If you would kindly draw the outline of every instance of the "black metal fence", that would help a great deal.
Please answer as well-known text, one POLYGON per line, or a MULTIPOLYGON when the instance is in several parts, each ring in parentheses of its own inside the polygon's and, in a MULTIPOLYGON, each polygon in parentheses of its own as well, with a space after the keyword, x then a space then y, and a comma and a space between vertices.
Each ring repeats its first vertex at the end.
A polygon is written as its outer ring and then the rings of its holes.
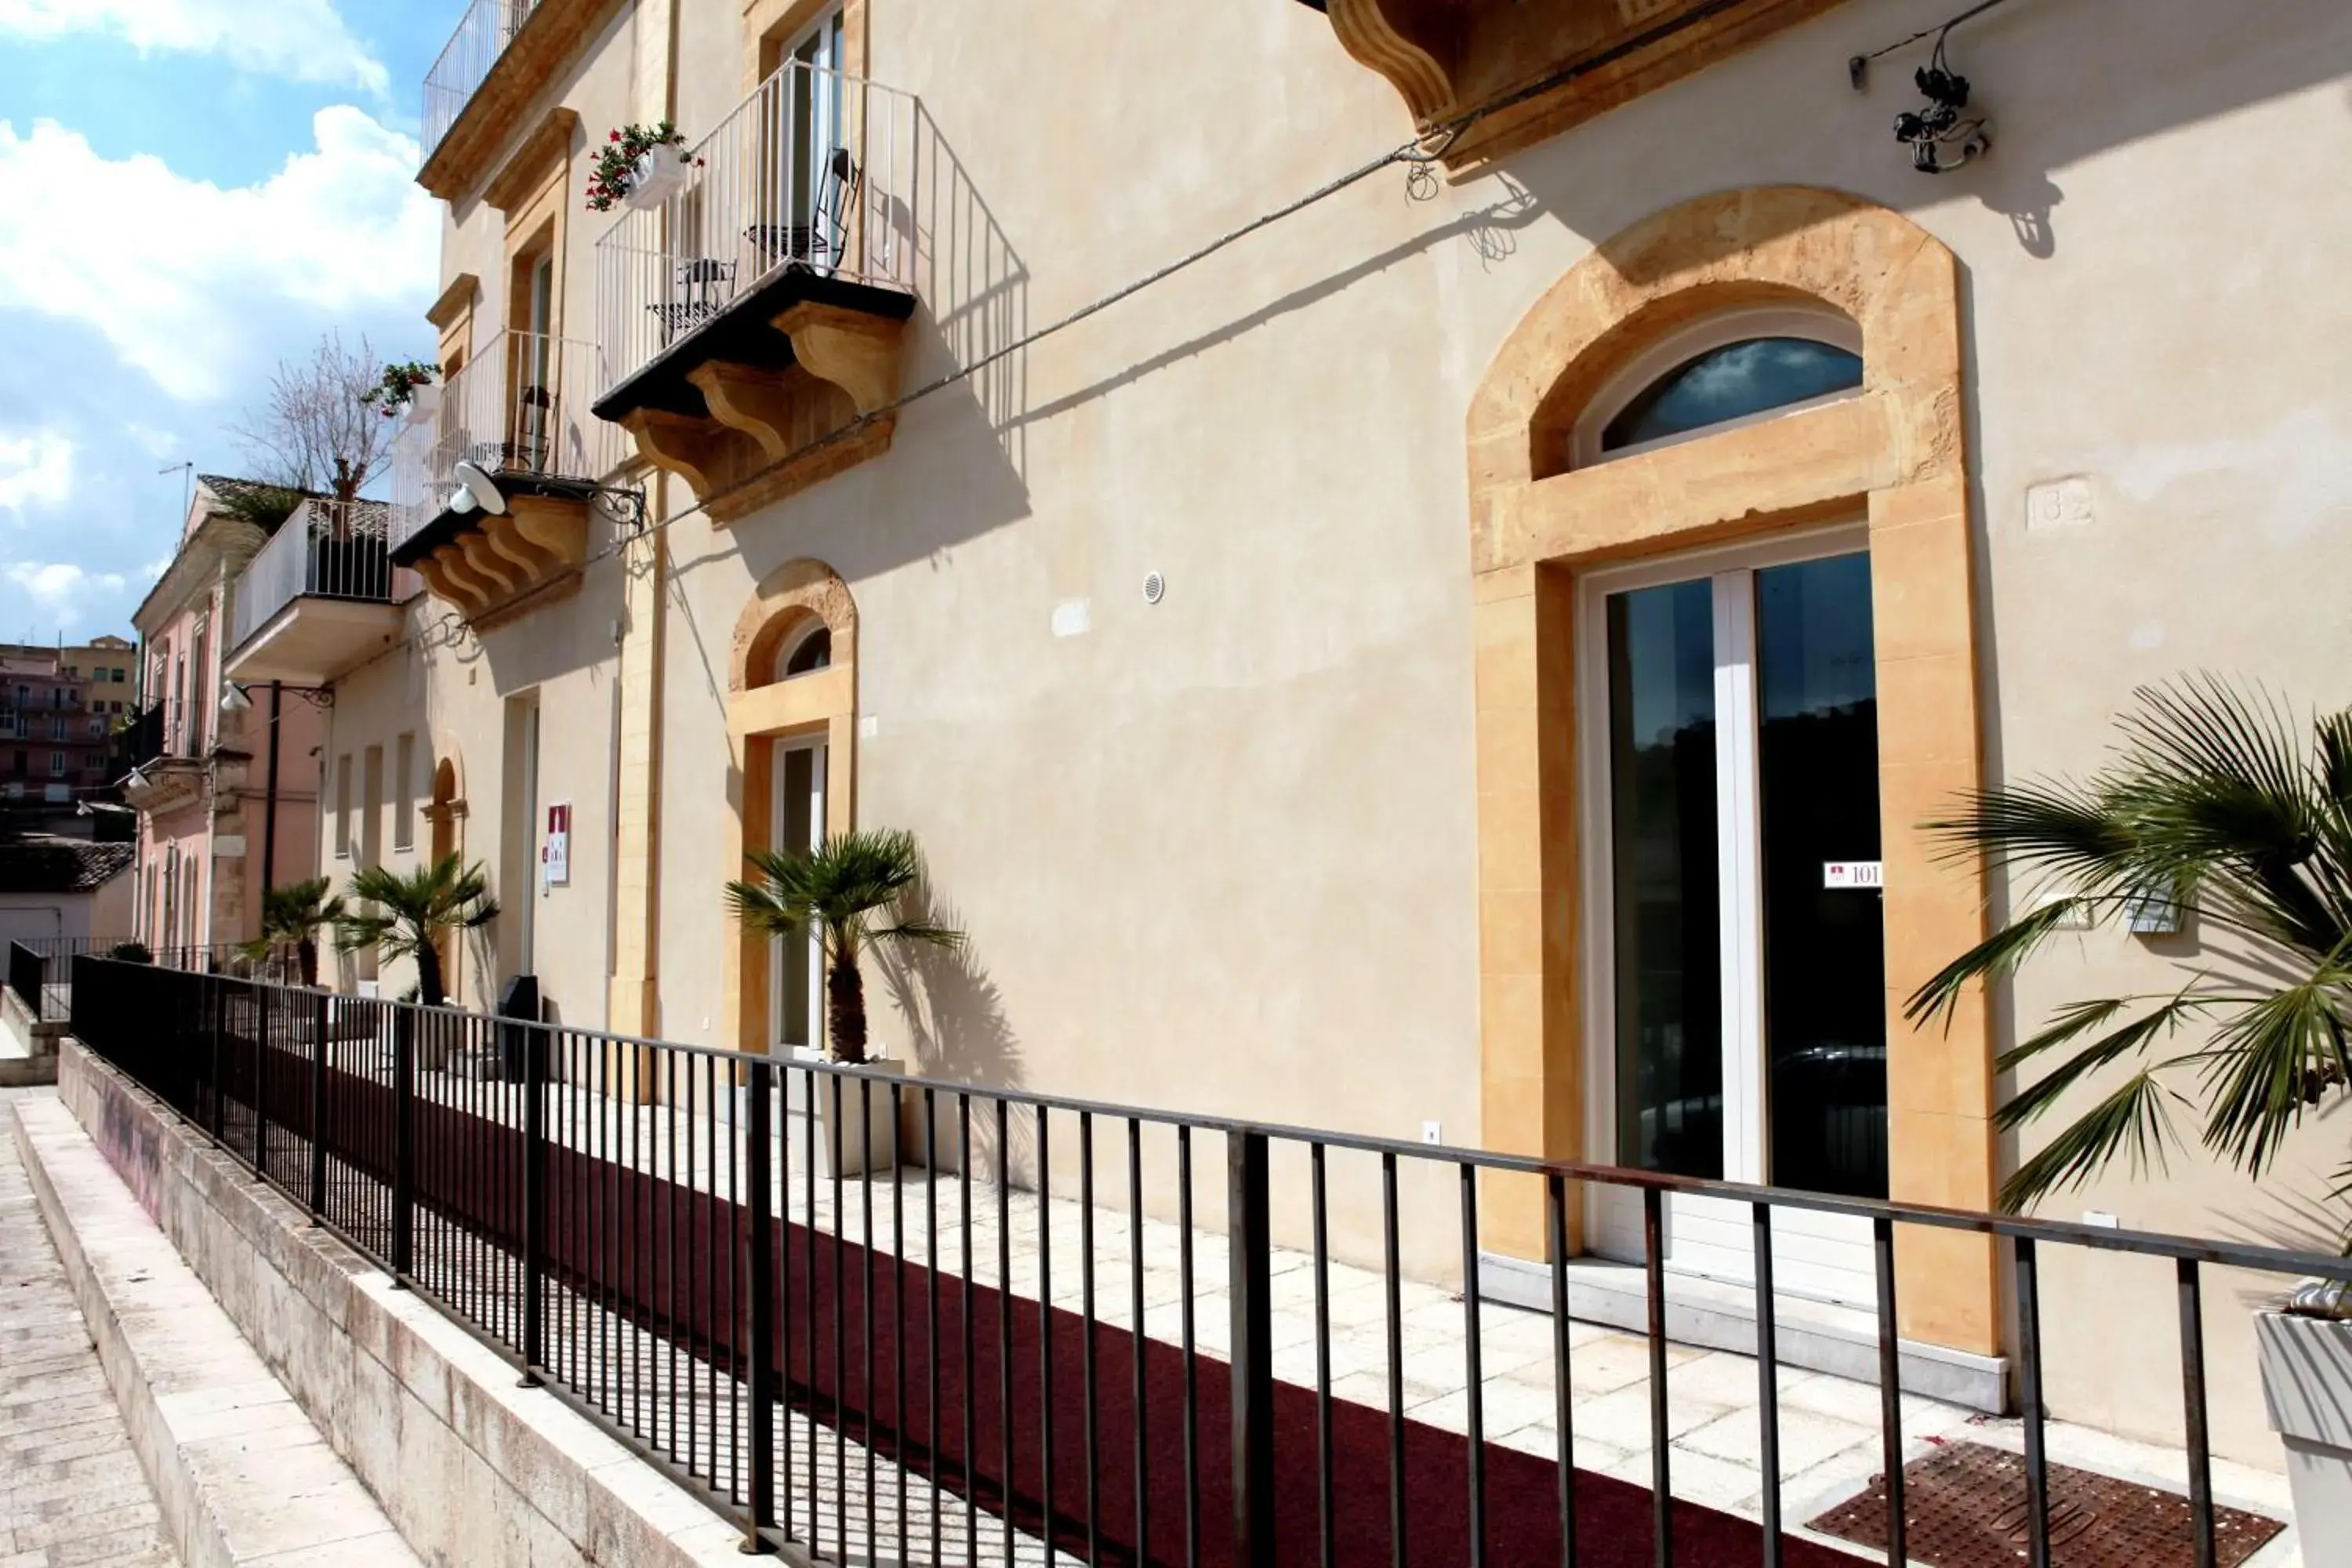
POLYGON ((741 1526, 749 1551, 789 1544, 814 1558, 971 1563, 1051 1546, 1086 1563, 1507 1565, 1592 1563, 1830 1564, 1852 1560, 1783 1530, 1773 1259, 1775 1211, 1815 1210, 1864 1217, 1875 1234, 1886 1561, 1906 1560, 1895 1237, 1910 1226, 1979 1233, 2008 1251, 2015 1296, 2026 1562, 2052 1561, 2039 1287, 2044 1248, 2092 1248, 2174 1260, 2193 1561, 2214 1563, 2200 1276, 2207 1265, 2352 1279, 2352 1261, 2265 1248, 1676 1178, 946 1084, 84 957, 75 961, 73 1030, 86 1044, 552 1392, 741 1526), (1740 1519, 1673 1498, 1663 1227, 1668 1194, 1706 1194, 1748 1206, 1755 1246, 1761 1519, 1740 1519), (1648 1489, 1574 1469, 1566 1237, 1581 1182, 1637 1188, 1645 1221, 1650 1433, 1648 1489), (1549 1234, 1554 1451, 1548 1457, 1487 1440, 1478 1248, 1482 1187, 1503 1179, 1535 1184, 1549 1234), (1408 1415, 1404 1261, 1433 1213, 1462 1268, 1459 1433, 1408 1415), (1343 1197, 1379 1217, 1366 1279, 1378 1292, 1385 1401, 1335 1390, 1334 1207, 1343 1197), (1311 1343, 1276 1330, 1281 1294, 1312 1312, 1311 1343), (1275 1226, 1296 1216, 1306 1239, 1295 1253, 1276 1247, 1275 1226), (1197 1303, 1223 1295, 1223 1322, 1204 1323, 1197 1303))
POLYGON ((224 973, 271 980, 294 979, 289 961, 280 957, 248 959, 241 944, 166 945, 155 948, 131 938, 82 937, 20 939, 11 942, 8 953, 8 983, 37 1019, 44 1022, 65 1022, 70 1017, 72 960, 82 956, 107 957, 188 972, 224 973))

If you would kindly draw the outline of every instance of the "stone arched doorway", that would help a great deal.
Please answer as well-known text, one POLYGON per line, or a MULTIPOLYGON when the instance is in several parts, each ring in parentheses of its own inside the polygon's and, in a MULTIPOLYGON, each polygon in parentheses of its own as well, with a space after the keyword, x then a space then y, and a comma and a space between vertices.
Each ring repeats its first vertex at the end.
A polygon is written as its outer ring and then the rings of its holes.
MULTIPOLYGON (((828 566, 812 560, 794 560, 777 568, 763 580, 740 615, 730 652, 729 733, 739 791, 727 863, 743 875, 747 850, 766 847, 797 848, 855 825, 857 614, 847 586, 828 566)), ((814 973, 767 942, 739 934, 730 944, 727 980, 737 1048, 760 1052, 820 1042, 821 988, 814 973)))
MULTIPOLYGON (((1877 801, 1883 834, 1887 1183, 1895 1198, 1983 1208, 1994 1194, 1989 1022, 1979 996, 1946 1033, 1915 1034, 1898 1016, 1903 996, 1983 931, 1981 869, 1937 860, 1916 826, 1980 779, 1970 507, 1967 483, 1957 265, 1948 249, 1902 216, 1834 191, 1780 186, 1705 196, 1660 213, 1602 244, 1548 291, 1505 342, 1475 395, 1467 425, 1475 601, 1484 1120, 1489 1146, 1564 1159, 1611 1158, 1594 1141, 1595 994, 1612 982, 1591 969, 1591 869, 1612 848, 1595 839, 1584 758, 1601 716, 1580 683, 1580 584, 1622 563, 1782 535, 1848 517, 1866 548, 1877 714, 1877 801), (1691 324, 1722 312, 1787 308, 1833 313, 1856 332, 1864 372, 1852 394, 1590 464, 1578 458, 1579 428, 1613 381, 1691 324)), ((1987 1356, 1996 1350, 2000 1319, 1990 1245, 1961 1233, 1905 1234, 1898 1251, 1904 1333, 1987 1356)), ((1547 1251, 1543 1191, 1531 1179, 1495 1183, 1483 1238, 1494 1254, 1538 1260, 1547 1251)))

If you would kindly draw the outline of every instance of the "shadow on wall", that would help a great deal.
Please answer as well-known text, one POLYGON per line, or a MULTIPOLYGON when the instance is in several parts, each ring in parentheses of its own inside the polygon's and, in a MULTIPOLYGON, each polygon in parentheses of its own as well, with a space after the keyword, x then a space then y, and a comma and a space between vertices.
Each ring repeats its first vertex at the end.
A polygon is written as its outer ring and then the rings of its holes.
MULTIPOLYGON (((1913 175, 1890 128, 1896 113, 1923 106, 1911 78, 1934 51, 1933 36, 1872 62, 1864 91, 1848 85, 1846 58, 1888 46, 1916 28, 1937 26, 1956 8, 1945 0, 1911 0, 1898 6, 1843 7, 1769 45, 1819 53, 1821 68, 1769 97, 1725 102, 1708 77, 1679 85, 1702 117, 1719 117, 1755 153, 1738 184, 1787 183, 1852 189, 1907 212, 1969 196, 2009 219, 2021 249, 2036 258, 2055 256, 2062 236, 2055 212, 2065 194, 2051 176, 2100 153, 2341 78, 2352 66, 2352 8, 2309 0, 2252 0, 2224 7, 2200 0, 2059 0, 2035 6, 2005 6, 1964 23, 1949 35, 1950 65, 1972 82, 1972 110, 1991 117, 1994 146, 1983 160, 1947 176, 1913 175), (1846 163, 1823 163, 1824 141, 1852 149, 1846 163)), ((1641 152, 1645 178, 1594 178, 1597 154, 1614 154, 1607 116, 1583 132, 1544 142, 1502 161, 1575 233, 1613 235, 1676 201, 1725 184, 1721 138, 1695 133, 1670 149, 1641 152)))
MULTIPOLYGON (((967 942, 955 949, 912 945, 891 951, 877 964, 894 1005, 907 1024, 913 1075, 950 1084, 1019 1089, 1026 1081, 1022 1047, 1005 1013, 1001 992, 967 942)), ((1003 1168, 1014 1186, 1031 1187, 1036 1169, 1034 1117, 1024 1108, 1012 1108, 1000 1140, 994 1104, 976 1101, 971 1113, 971 1159, 975 1169, 993 1173, 1003 1168)), ((956 908, 937 899, 926 881, 903 900, 900 914, 906 919, 965 929, 956 908)), ((950 1096, 937 1102, 941 1166, 960 1167, 961 1137, 957 1102, 950 1096)))
MULTIPOLYGON (((972 374, 904 411, 893 451, 919 454, 923 472, 954 474, 951 490, 925 494, 918 506, 893 492, 905 482, 897 461, 866 465, 824 482, 814 494, 831 498, 846 526, 814 540, 804 528, 776 527, 774 510, 723 531, 705 556, 672 560, 669 612, 701 667, 708 700, 722 712, 726 700, 727 626, 707 637, 685 587, 688 577, 701 565, 738 560, 755 584, 787 561, 806 555, 824 559, 851 583, 940 552, 1029 515, 1022 412, 1026 398, 1027 353, 1013 346, 1029 331, 1028 269, 931 118, 919 104, 915 132, 920 166, 929 172, 913 203, 892 194, 881 220, 915 250, 916 311, 907 325, 900 384, 901 395, 971 367, 972 374), (852 541, 856 554, 835 546, 834 540, 852 541)), ((729 780, 730 800, 740 811, 740 772, 729 780)))

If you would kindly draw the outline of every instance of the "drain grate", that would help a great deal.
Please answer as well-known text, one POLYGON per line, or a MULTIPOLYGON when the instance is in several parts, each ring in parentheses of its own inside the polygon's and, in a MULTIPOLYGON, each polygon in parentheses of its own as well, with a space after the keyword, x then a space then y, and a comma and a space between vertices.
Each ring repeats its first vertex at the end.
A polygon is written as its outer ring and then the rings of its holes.
MULTIPOLYGON (((2029 1506, 2024 1462, 2020 1456, 1974 1443, 1947 1445, 1905 1467, 1908 1556, 1936 1568, 1985 1568, 2018 1563, 2027 1555, 2029 1506)), ((2182 1495, 2053 1463, 2047 1468, 2052 1563, 2062 1568, 2189 1568, 2195 1562, 2189 1502, 2182 1495)), ((1885 1478, 1875 1476, 1864 1492, 1810 1521, 1813 1531, 1883 1551, 1887 1542, 1885 1478)), ((2236 1568, 2284 1530, 2282 1521, 2239 1510, 2215 1508, 2217 1568, 2236 1568)))

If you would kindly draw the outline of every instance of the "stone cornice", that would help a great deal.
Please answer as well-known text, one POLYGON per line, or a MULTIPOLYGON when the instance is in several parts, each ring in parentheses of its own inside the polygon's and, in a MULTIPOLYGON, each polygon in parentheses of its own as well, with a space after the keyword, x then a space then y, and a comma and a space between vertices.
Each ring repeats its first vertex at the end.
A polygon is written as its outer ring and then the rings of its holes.
POLYGON ((550 110, 484 189, 483 201, 501 213, 509 213, 536 196, 546 183, 550 172, 569 152, 572 137, 581 122, 577 111, 560 104, 550 110))
POLYGON ((623 0, 541 0, 466 103, 448 132, 428 154, 416 182, 434 196, 457 204, 475 191, 488 174, 493 163, 533 99, 584 48, 593 44, 622 5, 623 0))
POLYGON ((446 331, 463 310, 478 299, 480 288, 479 277, 470 272, 461 272, 455 276, 440 296, 425 312, 426 321, 437 329, 446 331))

